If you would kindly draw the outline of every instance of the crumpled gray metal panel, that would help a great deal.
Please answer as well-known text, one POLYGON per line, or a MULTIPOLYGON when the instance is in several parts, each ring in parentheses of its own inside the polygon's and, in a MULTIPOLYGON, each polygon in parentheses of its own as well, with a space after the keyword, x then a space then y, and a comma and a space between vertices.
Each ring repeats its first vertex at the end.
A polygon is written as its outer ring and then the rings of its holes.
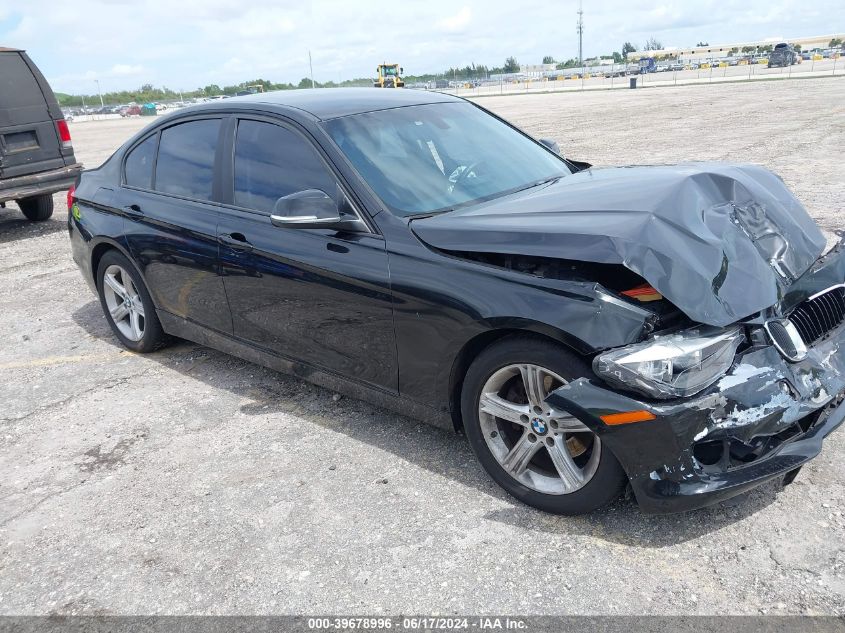
POLYGON ((429 245, 445 250, 532 255, 600 263, 621 264, 640 275, 694 321, 717 326, 726 325, 776 304, 789 286, 809 268, 823 252, 826 241, 819 228, 778 176, 759 166, 716 163, 697 163, 671 166, 650 166, 592 169, 567 176, 555 182, 485 203, 414 221, 410 225, 417 236, 429 245))

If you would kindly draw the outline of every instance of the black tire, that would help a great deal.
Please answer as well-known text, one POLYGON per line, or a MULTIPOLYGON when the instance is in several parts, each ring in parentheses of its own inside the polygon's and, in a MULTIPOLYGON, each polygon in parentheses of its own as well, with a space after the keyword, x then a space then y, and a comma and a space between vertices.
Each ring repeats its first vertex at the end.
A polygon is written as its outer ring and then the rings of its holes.
POLYGON ((114 334, 126 348, 139 353, 148 353, 158 350, 169 343, 170 339, 165 333, 157 316, 153 302, 140 276, 132 262, 116 250, 111 250, 102 256, 96 274, 96 283, 101 304, 105 316, 114 334), (104 279, 106 271, 112 266, 119 266, 131 279, 132 284, 137 291, 137 295, 143 305, 143 334, 139 340, 133 340, 127 337, 119 328, 111 314, 107 302, 104 289, 104 279))
POLYGON ((35 196, 18 200, 17 203, 24 216, 29 220, 38 222, 47 220, 52 216, 54 208, 53 202, 53 198, 51 194, 44 194, 46 195, 35 196))
POLYGON ((466 374, 461 393, 461 407, 464 429, 474 453, 484 468, 498 484, 513 496, 526 504, 547 512, 564 515, 586 514, 604 506, 620 496, 628 480, 618 461, 606 446, 602 445, 597 465, 591 479, 579 489, 565 494, 546 494, 524 485, 508 473, 493 454, 484 437, 479 416, 479 399, 485 383, 498 371, 511 365, 526 363, 536 365, 551 371, 567 381, 593 375, 589 364, 563 346, 547 339, 526 335, 514 335, 503 339, 484 350, 473 362, 466 374))

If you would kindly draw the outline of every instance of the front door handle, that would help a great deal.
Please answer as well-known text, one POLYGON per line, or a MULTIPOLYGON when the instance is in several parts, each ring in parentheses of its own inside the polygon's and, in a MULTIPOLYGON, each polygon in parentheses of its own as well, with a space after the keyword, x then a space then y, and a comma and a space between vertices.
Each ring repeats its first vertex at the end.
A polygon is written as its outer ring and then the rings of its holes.
POLYGON ((142 210, 138 204, 131 204, 123 207, 123 211, 128 218, 137 219, 141 218, 145 215, 142 210))
POLYGON ((225 233, 218 236, 220 243, 236 251, 247 252, 252 250, 253 246, 241 232, 234 232, 232 233, 225 233))

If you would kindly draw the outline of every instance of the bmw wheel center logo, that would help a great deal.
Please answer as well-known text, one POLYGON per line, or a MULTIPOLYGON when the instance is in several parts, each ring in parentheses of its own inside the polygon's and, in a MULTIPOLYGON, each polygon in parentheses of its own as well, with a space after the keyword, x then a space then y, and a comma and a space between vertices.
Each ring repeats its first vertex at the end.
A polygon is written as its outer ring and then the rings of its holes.
POLYGON ((545 435, 548 429, 546 422, 538 417, 534 417, 531 422, 531 427, 536 434, 540 435, 545 435))

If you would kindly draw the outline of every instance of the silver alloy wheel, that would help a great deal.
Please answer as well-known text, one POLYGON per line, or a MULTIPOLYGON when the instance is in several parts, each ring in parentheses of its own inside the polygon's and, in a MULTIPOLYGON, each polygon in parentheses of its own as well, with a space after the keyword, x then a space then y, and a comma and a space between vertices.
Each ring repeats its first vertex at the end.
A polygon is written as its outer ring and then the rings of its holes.
POLYGON ((134 342, 140 341, 144 336, 145 318, 144 309, 142 300, 130 276, 121 266, 113 264, 105 270, 103 280, 103 292, 106 304, 111 318, 118 329, 126 338, 134 342))
POLYGON ((554 410, 544 401, 548 394, 568 382, 555 373, 534 364, 514 364, 499 369, 490 376, 483 387, 479 400, 479 417, 481 429, 488 447, 503 469, 522 484, 538 492, 555 495, 571 494, 585 486, 595 474, 601 455, 600 438, 567 412, 554 410))

